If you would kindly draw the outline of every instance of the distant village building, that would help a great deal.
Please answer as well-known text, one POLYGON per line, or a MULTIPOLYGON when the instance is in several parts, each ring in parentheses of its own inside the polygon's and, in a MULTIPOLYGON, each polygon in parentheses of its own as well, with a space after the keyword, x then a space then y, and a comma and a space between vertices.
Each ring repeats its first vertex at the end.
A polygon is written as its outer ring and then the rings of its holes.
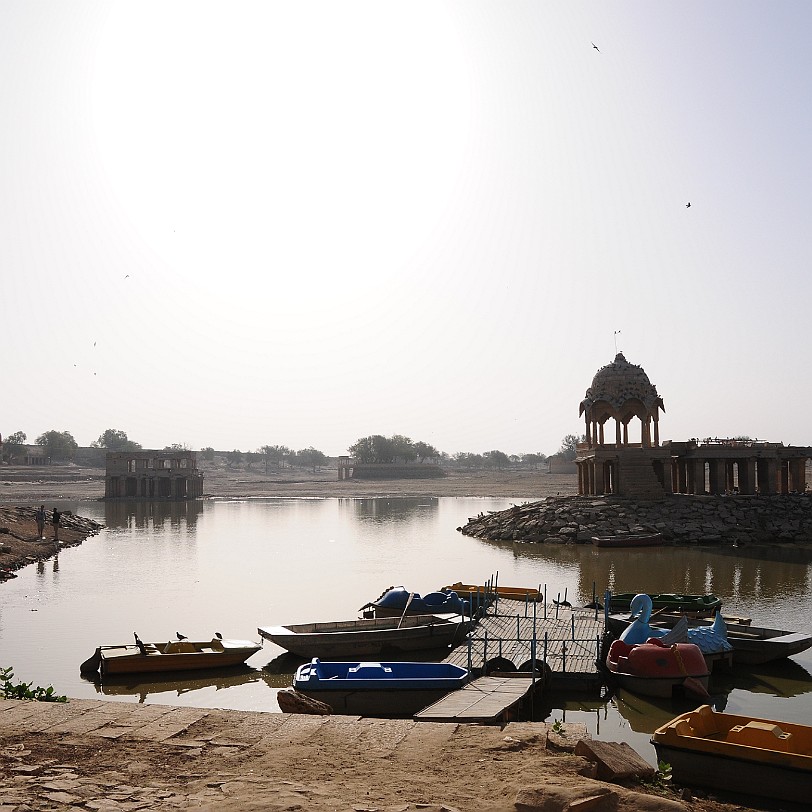
POLYGON ((110 452, 106 453, 105 499, 153 499, 184 500, 201 498, 203 494, 203 473, 197 469, 196 451, 172 451, 140 450, 123 452, 110 452))
POLYGON ((620 352, 612 363, 598 370, 580 405, 580 413, 585 419, 585 442, 578 443, 576 460, 579 495, 613 494, 637 498, 659 498, 676 493, 697 495, 735 493, 751 495, 802 492, 806 489, 806 463, 812 456, 812 448, 785 446, 781 443, 723 438, 692 439, 680 442, 659 440, 659 411, 665 412, 663 401, 642 367, 628 363, 620 352), (630 442, 629 423, 640 421, 640 442, 630 442), (610 419, 614 421, 614 436, 607 437, 605 426, 610 419))
POLYGON ((26 445, 22 447, 23 449, 23 455, 16 461, 20 464, 36 466, 49 464, 49 460, 45 453, 45 449, 41 446, 35 445, 26 445))

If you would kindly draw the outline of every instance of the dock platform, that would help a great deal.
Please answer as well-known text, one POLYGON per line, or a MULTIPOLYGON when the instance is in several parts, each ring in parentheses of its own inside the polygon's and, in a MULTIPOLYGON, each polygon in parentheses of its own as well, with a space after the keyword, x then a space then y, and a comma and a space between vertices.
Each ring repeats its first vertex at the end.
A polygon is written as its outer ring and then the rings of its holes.
POLYGON ((534 658, 550 690, 598 692, 603 681, 597 667, 601 640, 605 630, 603 612, 592 609, 535 604, 502 599, 492 605, 472 630, 469 640, 455 648, 444 660, 468 668, 475 673, 485 673, 496 670, 530 672, 534 658))
POLYGON ((507 722, 514 719, 518 706, 537 688, 541 688, 541 682, 524 675, 492 675, 477 678, 460 689, 452 692, 413 716, 416 721, 481 723, 488 724, 507 722))

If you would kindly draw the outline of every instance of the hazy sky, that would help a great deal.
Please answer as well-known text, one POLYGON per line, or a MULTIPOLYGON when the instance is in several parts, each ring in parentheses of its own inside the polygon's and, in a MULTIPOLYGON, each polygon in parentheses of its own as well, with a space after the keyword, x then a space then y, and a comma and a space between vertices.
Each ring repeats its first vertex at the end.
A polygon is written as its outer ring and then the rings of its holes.
POLYGON ((594 374, 620 351, 645 369, 665 401, 661 438, 741 435, 810 445, 812 142, 810 130, 812 3, 804 2, 419 2, 80 2, 4 0, 0 8, 0 255, 3 335, 0 433, 69 430, 82 446, 114 427, 148 448, 176 443, 248 451, 269 443, 339 454, 363 435, 400 433, 447 451, 555 452, 565 434, 584 431, 577 409, 594 374))

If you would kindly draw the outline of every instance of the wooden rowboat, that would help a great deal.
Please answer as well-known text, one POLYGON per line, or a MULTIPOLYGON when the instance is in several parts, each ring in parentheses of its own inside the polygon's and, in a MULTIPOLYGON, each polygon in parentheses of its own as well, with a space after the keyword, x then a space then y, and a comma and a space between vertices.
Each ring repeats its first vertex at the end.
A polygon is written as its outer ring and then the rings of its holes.
POLYGON ((102 676, 144 673, 153 673, 218 668, 242 664, 252 655, 260 650, 261 645, 251 641, 214 638, 210 641, 198 642, 186 640, 163 643, 142 643, 139 639, 133 644, 99 646, 93 656, 79 666, 82 674, 92 674, 100 671, 102 676))
POLYGON ((710 787, 737 793, 751 794, 808 805, 812 783, 812 726, 716 712, 707 704, 693 711, 680 715, 656 730, 651 739, 659 760, 670 764, 674 781, 683 784, 710 787))
POLYGON ((665 543, 664 537, 658 532, 653 532, 649 533, 623 533, 608 535, 598 535, 590 537, 593 545, 602 548, 616 548, 639 547, 660 546, 665 543))
POLYGON ((465 584, 457 581, 457 583, 440 587, 443 592, 450 591, 455 593, 464 600, 474 595, 476 601, 476 596, 498 597, 500 598, 521 601, 539 602, 544 600, 543 594, 536 588, 515 587, 465 584))
POLYGON ((258 632, 264 638, 300 657, 307 658, 339 659, 383 656, 389 652, 396 653, 447 648, 463 641, 471 626, 471 620, 459 614, 448 613, 398 617, 369 618, 331 622, 321 622, 281 626, 259 627, 258 632))
MULTIPOLYGON (((652 601, 652 606, 655 611, 673 611, 695 616, 712 617, 721 609, 722 600, 713 594, 698 595, 675 593, 660 593, 656 594, 648 593, 652 601)), ((628 592, 624 593, 612 593, 610 603, 612 612, 616 612, 629 609, 631 602, 638 593, 628 592)))

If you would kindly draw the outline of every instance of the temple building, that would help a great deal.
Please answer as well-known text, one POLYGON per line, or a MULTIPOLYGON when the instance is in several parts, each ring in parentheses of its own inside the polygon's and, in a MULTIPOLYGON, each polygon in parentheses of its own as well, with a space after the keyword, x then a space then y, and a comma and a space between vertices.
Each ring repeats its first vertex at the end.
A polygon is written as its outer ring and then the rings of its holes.
POLYGON ((576 460, 579 495, 612 494, 636 498, 662 498, 669 494, 767 494, 804 492, 806 488, 806 463, 812 456, 812 448, 741 439, 710 438, 660 442, 659 421, 660 411, 665 412, 664 402, 642 367, 630 363, 618 352, 613 362, 598 370, 580 405, 580 413, 585 418, 585 441, 578 444, 576 460), (639 442, 630 442, 629 423, 635 424, 639 421, 639 442), (606 422, 614 420, 614 437, 607 431, 606 422))
POLYGON ((106 454, 105 499, 116 499, 120 498, 182 500, 201 498, 203 494, 203 473, 197 469, 196 451, 176 451, 138 450, 140 451, 110 452, 106 454))

